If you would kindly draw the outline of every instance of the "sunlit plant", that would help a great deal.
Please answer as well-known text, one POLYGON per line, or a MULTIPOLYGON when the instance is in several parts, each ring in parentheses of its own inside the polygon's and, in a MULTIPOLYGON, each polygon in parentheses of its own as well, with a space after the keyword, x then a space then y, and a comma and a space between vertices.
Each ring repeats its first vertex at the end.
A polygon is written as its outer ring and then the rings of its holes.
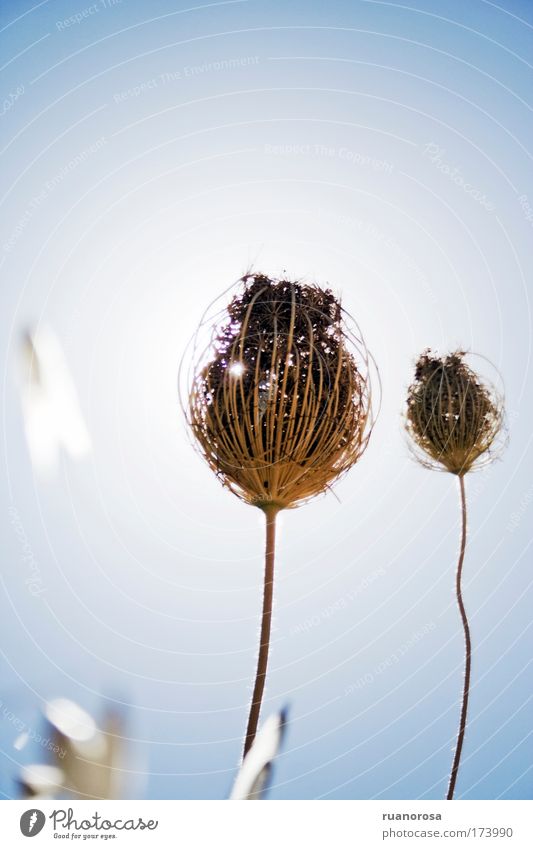
POLYGON ((462 596, 462 577, 467 535, 467 513, 465 483, 465 475, 490 463, 502 447, 504 408, 502 395, 494 386, 479 376, 465 361, 466 353, 459 351, 440 357, 427 350, 420 357, 416 365, 414 381, 408 390, 406 424, 417 460, 427 468, 442 470, 458 476, 461 511, 461 537, 456 576, 456 595, 464 632, 465 644, 465 670, 462 703, 458 734, 447 794, 447 800, 453 799, 460 763, 467 721, 471 673, 472 645, 469 623, 462 596))
POLYGON ((244 745, 244 756, 248 752, 256 734, 267 670, 273 599, 276 519, 281 510, 297 507, 326 490, 358 461, 367 446, 373 422, 368 352, 362 340, 352 331, 340 303, 329 289, 286 279, 272 279, 260 273, 243 276, 227 307, 202 322, 194 344, 193 371, 186 408, 189 425, 204 458, 225 487, 247 503, 263 511, 266 521, 266 541, 263 601, 258 662, 244 745), (208 331, 203 345, 198 341, 208 331))

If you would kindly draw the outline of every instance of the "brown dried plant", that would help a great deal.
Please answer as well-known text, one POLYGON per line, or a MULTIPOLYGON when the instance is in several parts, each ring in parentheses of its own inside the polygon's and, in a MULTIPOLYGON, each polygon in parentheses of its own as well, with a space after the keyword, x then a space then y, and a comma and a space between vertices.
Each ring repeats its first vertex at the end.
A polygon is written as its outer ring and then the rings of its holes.
POLYGON ((225 487, 247 503, 263 510, 266 517, 266 547, 263 609, 258 664, 243 754, 247 753, 255 737, 266 676, 272 609, 276 518, 278 511, 296 507, 326 490, 356 463, 366 448, 373 423, 368 352, 362 340, 350 333, 340 304, 331 291, 306 283, 270 278, 262 274, 248 274, 239 281, 239 289, 212 327, 207 347, 196 359, 187 407, 189 425, 204 458, 225 487))
POLYGON ((460 476, 491 462, 493 458, 491 449, 501 430, 503 415, 503 404, 494 388, 483 382, 477 374, 464 362, 465 353, 459 351, 440 358, 434 355, 428 350, 422 354, 416 365, 415 380, 408 390, 407 413, 407 428, 418 450, 417 458, 425 467, 441 469, 460 476))
POLYGON ((416 365, 414 381, 408 390, 406 424, 416 459, 427 468, 446 471, 457 476, 459 481, 461 512, 461 538, 456 577, 456 593, 465 639, 465 672, 459 729, 447 794, 447 800, 453 800, 466 728, 471 674, 472 647, 470 629, 462 594, 462 575, 466 545, 467 519, 465 475, 490 463, 503 447, 504 399, 494 386, 484 380, 465 363, 466 352, 458 351, 439 358, 428 349, 420 357, 416 365))

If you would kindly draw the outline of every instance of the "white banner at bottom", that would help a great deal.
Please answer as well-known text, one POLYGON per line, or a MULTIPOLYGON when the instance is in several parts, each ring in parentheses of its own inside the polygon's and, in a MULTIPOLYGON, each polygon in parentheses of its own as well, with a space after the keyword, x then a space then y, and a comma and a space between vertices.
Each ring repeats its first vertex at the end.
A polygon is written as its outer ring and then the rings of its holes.
POLYGON ((528 801, 456 801, 452 802, 370 801, 275 801, 253 802, 201 801, 38 801, 33 807, 29 802, 7 801, 0 803, 0 844, 7 849, 28 845, 28 839, 35 838, 35 848, 69 844, 125 847, 129 846, 162 847, 257 849, 371 849, 375 847, 405 847, 409 849, 437 849, 441 847, 504 847, 508 849, 533 849, 533 803, 528 801))

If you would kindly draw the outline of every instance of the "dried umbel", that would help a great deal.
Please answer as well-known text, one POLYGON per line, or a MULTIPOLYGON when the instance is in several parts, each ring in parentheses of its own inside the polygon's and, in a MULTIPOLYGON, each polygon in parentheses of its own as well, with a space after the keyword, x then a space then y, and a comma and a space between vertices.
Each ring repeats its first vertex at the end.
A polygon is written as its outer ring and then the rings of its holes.
POLYGON ((501 432, 503 413, 503 404, 494 387, 483 381, 464 361, 464 352, 455 352, 443 357, 437 357, 428 350, 422 354, 416 365, 415 379, 408 391, 407 408, 407 427, 415 445, 419 449, 418 458, 423 465, 440 468, 457 475, 462 475, 491 461, 492 457, 491 449, 501 432))
POLYGON ((266 542, 264 592, 259 657, 244 749, 245 756, 254 741, 266 675, 272 611, 276 514, 282 509, 293 508, 324 491, 359 460, 367 445, 373 423, 368 352, 360 339, 350 331, 341 305, 330 290, 286 279, 273 279, 261 274, 250 274, 239 280, 239 288, 223 311, 200 325, 198 338, 210 327, 204 349, 193 357, 194 374, 187 405, 188 422, 203 456, 224 485, 245 502, 263 510, 266 517, 266 542))
POLYGON ((260 274, 244 278, 242 290, 232 298, 222 325, 215 328, 206 364, 198 370, 190 396, 190 425, 207 461, 225 485, 243 500, 258 507, 291 508, 324 491, 359 459, 368 442, 371 420, 367 351, 347 335, 340 304, 329 290, 286 280, 272 280, 260 274))
POLYGON ((502 447, 504 408, 503 399, 494 386, 482 378, 465 363, 466 353, 459 351, 440 358, 428 350, 422 354, 416 365, 415 378, 408 391, 406 418, 407 431, 412 438, 415 455, 421 464, 428 468, 446 471, 458 476, 461 508, 461 540, 456 575, 456 594, 465 640, 465 668, 462 703, 458 734, 446 799, 453 800, 466 728, 471 674, 472 644, 469 624, 462 593, 462 574, 466 547, 467 517, 465 481, 466 474, 491 462, 502 447))

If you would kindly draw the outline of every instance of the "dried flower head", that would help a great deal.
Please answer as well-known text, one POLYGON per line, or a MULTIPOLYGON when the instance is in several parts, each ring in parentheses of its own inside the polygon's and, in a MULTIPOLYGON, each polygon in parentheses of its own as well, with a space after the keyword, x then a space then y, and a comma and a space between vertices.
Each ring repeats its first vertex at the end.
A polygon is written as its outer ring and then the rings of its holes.
POLYGON ((408 391, 407 406, 407 429, 417 449, 416 456, 421 463, 430 468, 439 468, 460 476, 487 463, 493 458, 496 439, 501 433, 503 420, 503 401, 496 389, 485 381, 464 362, 465 352, 458 351, 442 357, 435 356, 428 348, 420 357, 416 365, 415 378, 408 391))
POLYGON ((368 353, 362 342, 349 335, 340 304, 331 291, 297 281, 271 279, 261 273, 243 276, 240 287, 211 333, 209 346, 196 370, 189 399, 189 422, 203 454, 224 485, 249 504, 264 508, 292 508, 325 490, 357 461, 366 448, 372 424, 368 353))
POLYGON ((450 472, 458 477, 461 512, 461 536, 456 575, 456 595, 465 641, 465 662, 462 700, 459 727, 446 798, 453 800, 458 777, 467 723, 472 663, 472 642, 469 622, 463 598, 462 579, 467 537, 467 509, 465 477, 468 472, 490 462, 498 448, 502 448, 504 405, 499 392, 465 363, 466 352, 458 351, 442 357, 435 356, 428 348, 420 357, 416 365, 415 378, 408 391, 406 418, 407 429, 412 438, 415 456, 426 467, 450 472))

